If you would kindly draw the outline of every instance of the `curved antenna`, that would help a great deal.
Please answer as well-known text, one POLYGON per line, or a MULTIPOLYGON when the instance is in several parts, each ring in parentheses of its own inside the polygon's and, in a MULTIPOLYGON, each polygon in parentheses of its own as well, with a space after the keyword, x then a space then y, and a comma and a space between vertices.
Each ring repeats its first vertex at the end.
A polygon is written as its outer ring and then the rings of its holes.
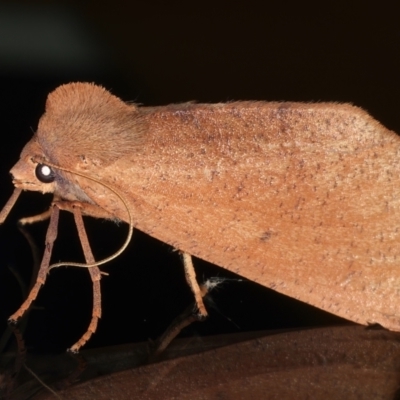
POLYGON ((94 178, 82 173, 70 170, 56 165, 43 160, 43 164, 50 166, 56 169, 64 171, 88 179, 105 187, 115 194, 122 202, 128 214, 129 225, 129 229, 127 237, 125 241, 121 247, 116 252, 109 256, 92 264, 81 263, 73 262, 62 262, 51 264, 48 269, 49 270, 56 267, 65 266, 81 267, 85 268, 89 268, 102 265, 107 263, 116 258, 126 249, 130 242, 133 234, 133 223, 131 214, 127 203, 123 196, 116 190, 109 185, 102 182, 94 178))

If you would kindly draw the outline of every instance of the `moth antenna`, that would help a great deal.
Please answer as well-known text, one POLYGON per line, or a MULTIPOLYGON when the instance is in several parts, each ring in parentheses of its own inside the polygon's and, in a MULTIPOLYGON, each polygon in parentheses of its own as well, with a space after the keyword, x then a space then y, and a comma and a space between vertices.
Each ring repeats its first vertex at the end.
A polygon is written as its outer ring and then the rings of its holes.
POLYGON ((11 210, 14 206, 18 198, 22 191, 20 188, 15 188, 13 193, 10 198, 7 202, 3 208, 0 213, 0 224, 2 224, 5 220, 11 210))
POLYGON ((105 187, 115 194, 119 198, 123 204, 128 214, 129 225, 129 229, 127 237, 123 245, 114 253, 112 255, 105 258, 92 264, 81 263, 71 262, 63 262, 55 263, 49 266, 48 270, 58 267, 63 266, 69 266, 78 267, 89 268, 102 265, 107 263, 111 261, 116 258, 125 251, 131 240, 133 233, 133 225, 132 216, 127 203, 123 196, 119 192, 109 185, 98 180, 85 174, 79 172, 73 171, 63 167, 50 163, 46 161, 45 164, 54 168, 60 170, 83 177, 101 185, 105 187))

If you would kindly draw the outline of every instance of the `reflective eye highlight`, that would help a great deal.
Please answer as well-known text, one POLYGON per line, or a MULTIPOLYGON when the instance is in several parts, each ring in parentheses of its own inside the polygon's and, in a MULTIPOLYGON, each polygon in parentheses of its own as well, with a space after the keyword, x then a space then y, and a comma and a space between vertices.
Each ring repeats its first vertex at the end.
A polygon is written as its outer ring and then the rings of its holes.
POLYGON ((46 183, 50 183, 54 181, 55 179, 55 174, 51 167, 48 166, 44 164, 38 164, 36 167, 35 172, 36 176, 41 182, 46 183))

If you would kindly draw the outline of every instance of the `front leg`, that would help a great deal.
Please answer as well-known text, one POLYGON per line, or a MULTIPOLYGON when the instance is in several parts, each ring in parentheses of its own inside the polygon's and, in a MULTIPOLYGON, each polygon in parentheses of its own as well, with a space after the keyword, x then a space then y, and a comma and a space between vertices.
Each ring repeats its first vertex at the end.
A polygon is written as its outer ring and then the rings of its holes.
POLYGON ((25 312, 29 308, 31 304, 36 298, 41 287, 45 282, 49 269, 50 261, 52 253, 54 243, 57 237, 58 224, 59 218, 59 208, 55 205, 53 205, 50 210, 50 221, 48 229, 46 234, 45 247, 44 253, 38 274, 36 281, 29 294, 28 297, 21 306, 14 314, 10 316, 9 321, 14 322, 18 320, 25 312))

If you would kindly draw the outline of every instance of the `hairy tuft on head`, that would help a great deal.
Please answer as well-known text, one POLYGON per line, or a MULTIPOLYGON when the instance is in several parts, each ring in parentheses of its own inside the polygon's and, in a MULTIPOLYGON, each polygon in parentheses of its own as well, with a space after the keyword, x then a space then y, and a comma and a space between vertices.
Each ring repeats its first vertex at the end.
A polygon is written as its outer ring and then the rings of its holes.
POLYGON ((40 120, 36 135, 40 144, 51 161, 63 165, 73 158, 83 158, 97 160, 106 166, 126 154, 136 150, 146 129, 145 123, 138 108, 134 105, 125 103, 102 87, 89 83, 70 83, 59 87, 49 94, 46 104, 46 110, 40 120))

